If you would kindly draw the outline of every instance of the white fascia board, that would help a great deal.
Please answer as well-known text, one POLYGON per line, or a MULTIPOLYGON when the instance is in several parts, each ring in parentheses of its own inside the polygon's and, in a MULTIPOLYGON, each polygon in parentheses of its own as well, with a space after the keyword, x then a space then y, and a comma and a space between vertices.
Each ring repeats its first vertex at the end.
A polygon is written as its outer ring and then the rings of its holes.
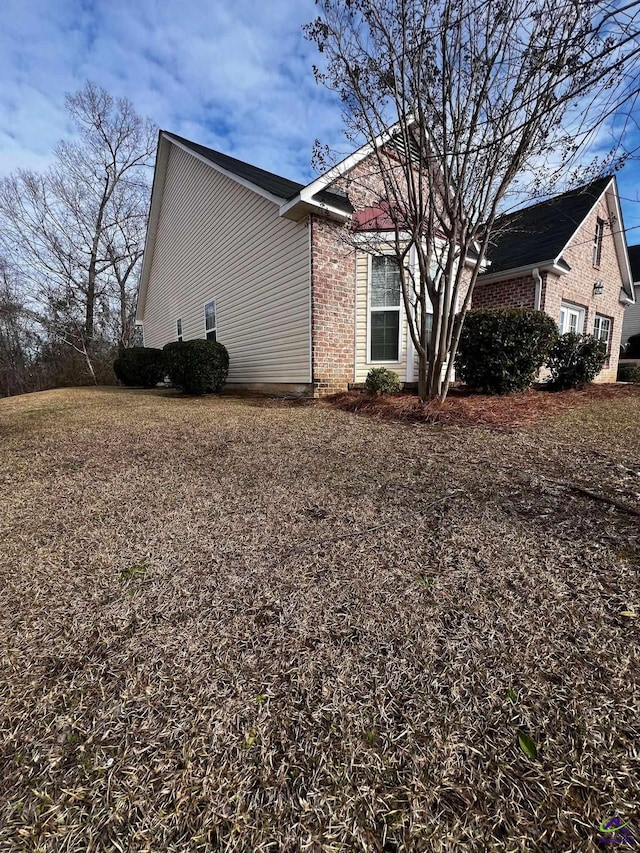
POLYGON ((284 199, 274 195, 253 183, 220 166, 202 155, 196 152, 169 136, 164 136, 169 142, 187 153, 193 157, 239 184, 279 206, 283 204, 284 199))
POLYGON ((146 233, 142 267, 138 287, 138 293, 136 311, 136 323, 142 323, 143 319, 148 284, 156 238, 159 218, 161 208, 168 161, 169 147, 167 137, 160 131, 158 142, 152 187, 150 207, 146 233))
POLYGON ((529 273, 533 274, 533 270, 536 268, 543 271, 551 271, 560 276, 566 274, 570 271, 558 265, 557 265, 555 257, 548 260, 492 273, 483 274, 477 278, 477 283, 479 284, 496 281, 502 279, 525 275, 529 273))
MULTIPOLYGON (((322 175, 303 188, 298 195, 281 206, 280 216, 286 216, 291 209, 301 202, 309 204, 317 208, 324 206, 320 202, 313 200, 313 196, 324 189, 363 160, 370 154, 391 138, 399 123, 397 122, 380 134, 379 134, 373 142, 367 142, 354 152, 335 165, 322 175)), ((341 212, 342 217, 348 217, 347 213, 341 212)))
POLYGON ((284 218, 294 221, 301 221, 307 217, 310 213, 323 213, 334 219, 344 222, 351 218, 351 214, 327 204, 316 200, 310 201, 301 201, 298 195, 290 202, 284 202, 280 207, 279 215, 284 218))
POLYGON ((613 235, 623 280, 623 290, 628 304, 635 304, 635 290, 632 273, 631 272, 626 240, 623 229, 623 221, 616 179, 612 178, 613 187, 609 185, 606 190, 608 194, 613 200, 617 220, 619 227, 614 231, 613 235), (624 284, 628 286, 629 292, 625 291, 624 284))

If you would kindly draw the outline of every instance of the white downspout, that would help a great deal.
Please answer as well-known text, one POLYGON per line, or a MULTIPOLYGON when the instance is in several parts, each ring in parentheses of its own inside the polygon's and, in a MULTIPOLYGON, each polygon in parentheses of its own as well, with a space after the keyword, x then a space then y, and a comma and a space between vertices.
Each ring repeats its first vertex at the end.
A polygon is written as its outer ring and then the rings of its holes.
POLYGON ((536 267, 532 270, 532 274, 535 284, 534 309, 538 311, 541 310, 541 303, 542 279, 538 267, 536 267))

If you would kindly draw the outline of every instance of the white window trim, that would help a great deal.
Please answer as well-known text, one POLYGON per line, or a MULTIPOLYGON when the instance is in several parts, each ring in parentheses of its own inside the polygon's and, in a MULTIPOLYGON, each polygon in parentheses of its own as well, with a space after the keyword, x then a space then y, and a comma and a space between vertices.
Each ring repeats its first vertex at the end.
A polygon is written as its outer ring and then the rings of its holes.
POLYGON ((596 334, 596 325, 598 321, 604 320, 608 323, 607 332, 607 338, 605 342, 607 349, 607 355, 610 351, 612 326, 613 327, 612 319, 608 316, 597 313, 594 316, 593 333, 597 340, 601 340, 603 339, 596 334))
POLYGON ((204 334, 204 339, 207 340, 207 336, 209 332, 213 331, 215 334, 215 338, 217 342, 218 337, 217 332, 217 325, 218 317, 216 299, 212 298, 207 300, 203 305, 204 334), (211 329, 207 329, 207 322, 206 307, 213 303, 214 308, 215 322, 215 326, 211 329))
MULTIPOLYGON (((401 312, 403 307, 402 294, 400 294, 400 300, 398 308, 392 307, 371 307, 371 298, 373 254, 368 253, 367 308, 367 329, 366 352, 366 364, 379 365, 385 365, 390 364, 397 365, 402 363, 402 346, 403 316, 401 312), (371 360, 371 316, 372 312, 377 313, 398 310, 399 315, 398 332, 398 360, 371 360)), ((377 256, 386 255, 394 257, 391 253, 380 252, 377 256)))
POLYGON ((592 260, 594 268, 600 268, 602 260, 602 252, 604 232, 604 221, 601 217, 597 217, 593 243, 593 247, 592 260))
MULTIPOLYGON (((584 330, 585 314, 585 308, 562 301, 560 308, 560 315, 564 310, 567 314, 567 320, 570 313, 573 314, 577 317, 576 332, 578 334, 583 334, 584 330)), ((568 327, 564 330, 562 329, 559 316, 558 323, 560 334, 566 334, 572 330, 568 327)))
POLYGON ((184 337, 184 329, 181 316, 180 318, 176 318, 176 341, 183 341, 184 337), (180 332, 178 329, 178 324, 180 324, 180 332))

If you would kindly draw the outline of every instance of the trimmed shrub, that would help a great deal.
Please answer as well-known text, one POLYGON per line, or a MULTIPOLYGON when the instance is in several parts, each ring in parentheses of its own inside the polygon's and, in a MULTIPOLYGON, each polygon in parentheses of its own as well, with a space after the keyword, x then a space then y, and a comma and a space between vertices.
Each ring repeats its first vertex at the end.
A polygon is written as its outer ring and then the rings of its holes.
POLYGON ((383 367, 373 368, 368 372, 365 382, 365 387, 368 392, 372 394, 385 394, 396 393, 401 390, 401 383, 399 375, 395 372, 383 367))
POLYGON ((137 387, 152 388, 164 379, 165 374, 164 355, 161 349, 142 347, 133 347, 121 351, 113 363, 113 369, 116 376, 123 384, 129 387, 137 387))
POLYGON ((618 366, 617 377, 617 381, 623 382, 640 383, 640 367, 632 364, 621 364, 618 366))
POLYGON ((200 395, 210 392, 217 392, 224 386, 228 373, 229 357, 226 348, 218 342, 200 339, 167 343, 163 350, 165 357, 166 369, 172 383, 187 394, 200 395))
POLYGON ((557 326, 551 317, 542 312, 524 308, 474 309, 467 314, 462 330, 455 364, 458 377, 464 381, 469 388, 493 395, 523 391, 533 383, 538 371, 545 362, 558 336, 557 326))
POLYGON ((640 334, 636 334, 631 336, 630 336, 624 348, 624 358, 640 358, 640 334))
POLYGON ((554 390, 564 390, 577 387, 592 382, 605 364, 607 353, 606 345, 590 335, 582 335, 571 332, 559 337, 550 354, 547 365, 551 374, 548 385, 554 390))

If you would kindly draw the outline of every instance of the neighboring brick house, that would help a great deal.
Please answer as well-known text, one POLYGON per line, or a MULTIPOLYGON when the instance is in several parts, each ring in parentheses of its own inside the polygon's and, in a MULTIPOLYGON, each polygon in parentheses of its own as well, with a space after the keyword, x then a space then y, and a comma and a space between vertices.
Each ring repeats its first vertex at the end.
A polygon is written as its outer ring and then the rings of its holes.
MULTIPOLYGON (((408 385, 417 380, 416 358, 402 304, 396 267, 385 253, 357 250, 344 238, 344 225, 352 216, 365 217, 379 194, 366 186, 376 179, 367 145, 306 186, 271 173, 167 132, 160 131, 147 239, 138 297, 137 320, 142 326, 145 346, 160 347, 173 339, 216 338, 226 346, 230 356, 229 385, 291 393, 322 395, 362 384, 372 366, 388 366, 408 385)), ((536 290, 532 265, 509 272, 496 255, 493 266, 479 289, 478 303, 497 304, 490 293, 502 294, 500 304, 531 304, 559 314, 561 299, 582 308, 581 326, 592 322, 592 304, 605 306, 610 341, 619 340, 623 308, 617 294, 607 302, 597 296, 595 303, 584 294, 584 282, 571 291, 559 291, 554 282, 573 264, 571 282, 581 260, 567 249, 565 259, 555 256, 552 264, 539 264, 540 291, 536 290)), ((603 229, 600 278, 607 279, 604 299, 609 300, 617 274, 618 289, 624 284, 624 272, 611 271, 616 252, 621 264, 627 258, 623 239, 614 252, 610 249, 610 230, 603 229)), ((603 195, 616 201, 615 182, 603 195)), ((581 264, 585 282, 593 269, 581 264)), ((590 212, 585 210, 572 235, 590 212)), ((376 233, 385 229, 378 223, 373 228, 376 233)))
POLYGON ((640 245, 628 246, 628 253, 635 296, 635 303, 629 306, 625 312, 624 317, 622 333, 622 345, 626 344, 629 338, 633 335, 640 334, 640 245))
POLYGON ((561 332, 574 331, 593 334, 607 344, 609 357, 596 381, 615 381, 626 306, 634 303, 634 292, 615 177, 604 177, 584 186, 503 217, 496 222, 496 235, 488 252, 489 266, 478 278, 473 296, 473 308, 523 306, 544 311, 558 323, 561 332))

